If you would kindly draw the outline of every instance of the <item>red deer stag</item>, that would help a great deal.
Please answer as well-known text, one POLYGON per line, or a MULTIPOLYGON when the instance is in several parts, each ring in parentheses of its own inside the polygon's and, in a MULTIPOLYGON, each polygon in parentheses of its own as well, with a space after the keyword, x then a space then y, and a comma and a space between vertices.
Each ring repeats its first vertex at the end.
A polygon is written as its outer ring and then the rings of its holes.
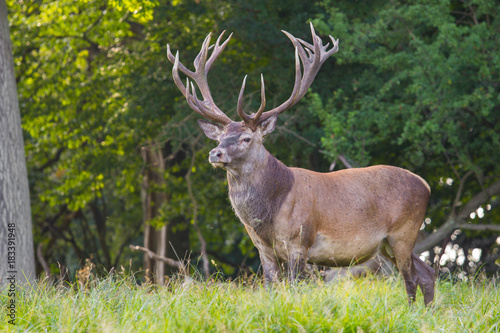
POLYGON ((434 298, 434 271, 413 253, 416 238, 425 215, 431 188, 422 178, 404 169, 382 165, 324 173, 320 173, 304 169, 287 167, 269 153, 263 146, 263 138, 275 129, 278 115, 296 104, 306 93, 324 61, 338 50, 338 41, 330 36, 333 46, 329 51, 316 34, 311 23, 313 44, 301 40, 284 31, 295 47, 295 83, 290 98, 281 105, 269 111, 263 112, 266 104, 264 82, 261 75, 261 106, 255 114, 247 114, 243 109, 243 99, 246 77, 243 81, 237 104, 237 112, 242 121, 234 122, 215 104, 208 86, 207 73, 230 39, 231 35, 221 44, 222 33, 214 45, 210 46, 211 33, 207 36, 198 55, 194 61, 195 71, 191 71, 180 62, 178 51, 174 57, 167 44, 168 59, 173 63, 173 79, 193 110, 209 120, 198 120, 199 125, 207 137, 218 141, 219 145, 209 153, 209 161, 214 167, 226 170, 231 204, 259 252, 266 284, 277 279, 280 263, 287 262, 292 280, 299 276, 307 263, 336 267, 361 263, 380 253, 396 264, 402 274, 410 304, 414 301, 418 285, 423 292, 425 304, 429 304, 434 298), (199 100, 194 84, 190 80, 196 83, 204 100, 199 100), (180 79, 179 70, 187 76, 185 85, 180 79))

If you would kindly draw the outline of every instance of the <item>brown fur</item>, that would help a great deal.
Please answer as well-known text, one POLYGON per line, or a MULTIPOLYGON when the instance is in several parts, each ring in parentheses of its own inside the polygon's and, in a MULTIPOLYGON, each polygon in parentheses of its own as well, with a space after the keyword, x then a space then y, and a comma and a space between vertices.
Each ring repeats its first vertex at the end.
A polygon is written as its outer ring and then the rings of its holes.
POLYGON ((261 239, 265 240, 267 245, 272 245, 269 233, 272 229, 273 222, 281 207, 292 187, 294 179, 293 174, 289 168, 269 154, 268 161, 264 168, 265 172, 261 173, 256 173, 250 182, 242 181, 228 173, 229 196, 236 213, 240 220, 251 226, 259 233, 261 239))

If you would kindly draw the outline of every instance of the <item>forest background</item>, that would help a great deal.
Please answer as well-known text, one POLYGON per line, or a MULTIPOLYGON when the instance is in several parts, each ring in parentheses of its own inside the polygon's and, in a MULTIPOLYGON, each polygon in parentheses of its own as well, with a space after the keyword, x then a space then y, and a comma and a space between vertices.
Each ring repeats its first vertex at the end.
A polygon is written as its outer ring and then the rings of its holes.
POLYGON ((190 68, 208 32, 218 36, 224 29, 235 34, 208 77, 214 100, 232 119, 236 119, 236 99, 243 77, 248 74, 246 105, 258 109, 260 72, 265 76, 269 108, 284 102, 292 90, 294 74, 294 53, 292 45, 280 29, 310 41, 309 21, 326 43, 328 34, 340 39, 340 51, 325 63, 305 99, 279 117, 278 129, 267 139, 266 148, 285 164, 324 172, 348 167, 388 164, 409 169, 427 180, 433 191, 417 251, 432 264, 437 260, 443 274, 458 272, 463 278, 481 272, 489 276, 499 273, 500 246, 500 4, 495 1, 317 1, 201 0, 191 1, 105 0, 7 1, 10 28, 29 179, 37 274, 59 275, 62 270, 71 279, 85 262, 92 262, 99 275, 121 266, 157 279, 176 270, 130 249, 130 244, 141 245, 161 255, 178 260, 187 258, 207 276, 215 272, 230 277, 259 271, 258 253, 229 205, 225 173, 212 168, 206 159, 214 143, 205 138, 195 123, 197 118, 173 83, 165 46, 179 51, 181 61, 190 68))

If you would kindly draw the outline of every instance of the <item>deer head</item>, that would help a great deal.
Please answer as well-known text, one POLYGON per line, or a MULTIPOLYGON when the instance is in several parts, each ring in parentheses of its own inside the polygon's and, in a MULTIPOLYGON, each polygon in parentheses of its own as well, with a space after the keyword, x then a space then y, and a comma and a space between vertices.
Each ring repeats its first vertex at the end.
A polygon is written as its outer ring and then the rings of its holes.
POLYGON ((265 150, 262 144, 263 137, 275 130, 277 116, 297 103, 306 93, 313 81, 321 66, 329 56, 338 51, 338 41, 329 36, 334 46, 328 51, 329 43, 324 45, 310 24, 311 29, 313 45, 295 37, 288 32, 283 31, 292 42, 295 48, 295 83, 290 97, 281 105, 271 110, 264 112, 266 103, 264 79, 261 74, 261 104, 257 112, 248 115, 243 109, 243 99, 246 80, 245 76, 238 98, 237 112, 242 121, 234 122, 215 104, 208 86, 207 75, 216 58, 220 55, 230 40, 232 33, 227 39, 221 43, 224 32, 219 36, 215 44, 210 46, 211 34, 206 37, 199 53, 194 62, 195 70, 194 72, 185 67, 179 60, 179 52, 174 56, 167 44, 167 52, 168 58, 173 64, 173 77, 175 83, 185 97, 190 107, 196 112, 208 120, 198 120, 199 125, 209 139, 218 140, 220 144, 210 152, 209 162, 215 167, 223 168, 234 174, 238 172, 243 162, 249 159, 258 159, 263 156, 265 150), (187 77, 185 86, 179 76, 179 70, 187 77), (199 100, 193 81, 197 86, 204 100, 199 100), (209 50, 213 50, 209 58, 208 56, 209 50))

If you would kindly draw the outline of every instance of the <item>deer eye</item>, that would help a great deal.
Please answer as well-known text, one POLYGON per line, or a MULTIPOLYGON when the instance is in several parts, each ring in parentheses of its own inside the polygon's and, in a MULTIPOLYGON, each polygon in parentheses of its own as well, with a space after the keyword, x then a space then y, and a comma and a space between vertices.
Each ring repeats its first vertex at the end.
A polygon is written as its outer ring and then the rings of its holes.
POLYGON ((247 138, 249 137, 245 138, 241 141, 248 143, 251 141, 251 138, 247 138))

